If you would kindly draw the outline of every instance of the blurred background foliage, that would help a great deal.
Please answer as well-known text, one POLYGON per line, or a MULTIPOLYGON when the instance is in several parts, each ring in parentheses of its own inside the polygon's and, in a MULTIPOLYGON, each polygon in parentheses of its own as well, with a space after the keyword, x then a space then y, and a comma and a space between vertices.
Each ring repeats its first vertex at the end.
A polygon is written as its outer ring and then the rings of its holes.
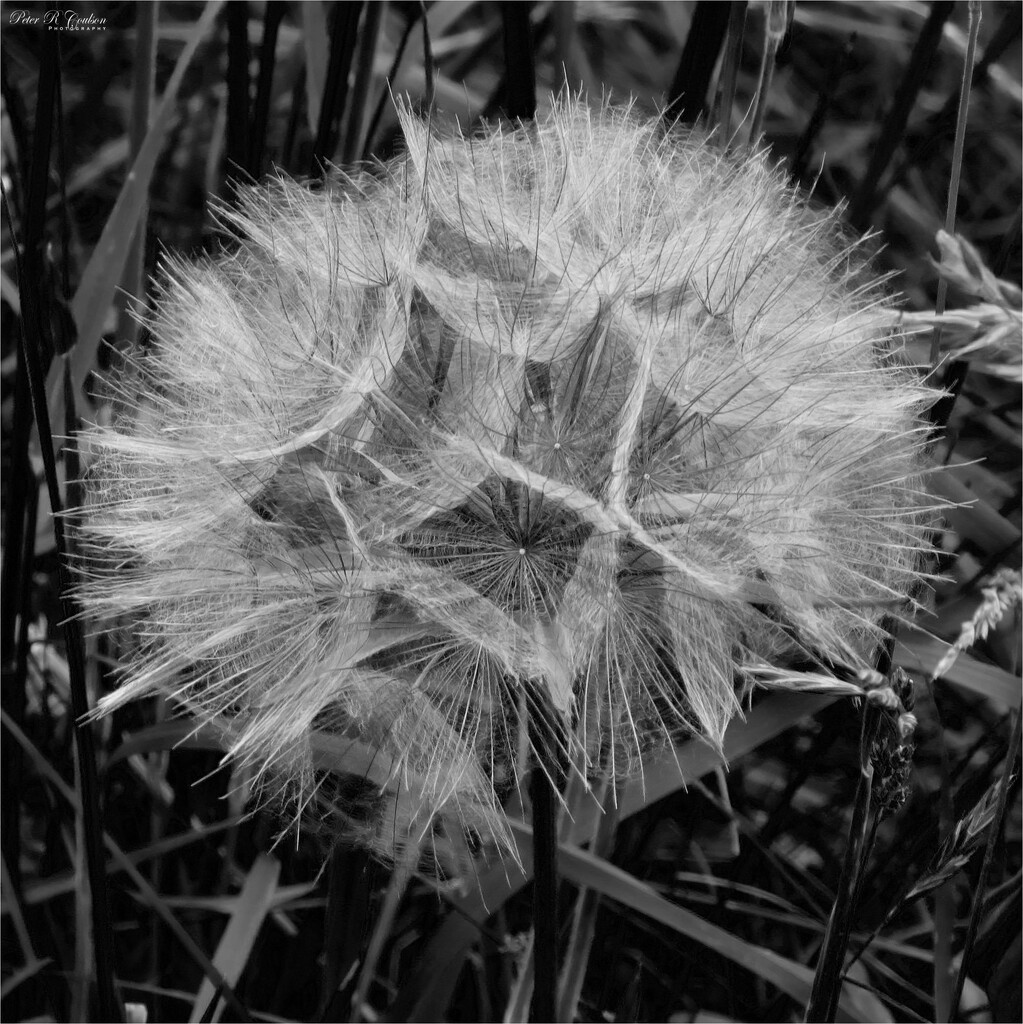
POLYGON ((464 890, 383 867, 312 834, 276 841, 278 824, 266 813, 247 814, 245 776, 221 766, 215 742, 174 720, 170 707, 138 707, 79 731, 74 716, 116 679, 117 647, 63 631, 59 536, 49 510, 75 501, 76 462, 48 438, 111 413, 98 373, 138 340, 129 296, 143 298, 162 250, 194 254, 225 245, 208 197, 230 197, 231 182, 278 172, 304 178, 401 151, 392 94, 463 126, 541 107, 563 86, 720 129, 718 141, 740 151, 759 143, 822 205, 843 204, 852 234, 866 233, 915 334, 910 352, 950 392, 936 407, 933 488, 951 507, 935 541, 933 615, 900 636, 894 660, 917 680, 918 742, 901 809, 886 815, 876 802, 853 874, 843 869, 859 782, 861 716, 847 699, 770 696, 728 734, 728 773, 697 743, 678 753, 686 774, 652 766, 645 792, 627 794, 601 830, 582 813, 565 832, 561 918, 565 951, 562 1015, 582 1020, 801 1020, 829 915, 844 906, 851 959, 831 965, 839 1015, 855 1020, 1019 1020, 1020 789, 1012 768, 1019 747, 1021 10, 1019 3, 554 2, 186 3, 4 4, 2 165, 3 605, 3 1011, 6 1019, 103 1019, 106 1011, 152 1020, 521 1020, 528 1005, 529 889, 513 868, 492 868, 464 890), (32 367, 52 423, 38 430, 29 397, 32 367), (945 309, 938 338, 928 329, 945 309))

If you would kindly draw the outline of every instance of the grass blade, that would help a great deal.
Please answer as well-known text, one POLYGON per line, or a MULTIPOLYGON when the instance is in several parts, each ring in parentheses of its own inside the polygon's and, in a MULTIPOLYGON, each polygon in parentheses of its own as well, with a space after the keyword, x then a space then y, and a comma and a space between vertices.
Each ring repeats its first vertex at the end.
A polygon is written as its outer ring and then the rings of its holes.
POLYGON ((721 128, 721 145, 727 149, 732 143, 732 117, 742 53, 747 10, 747 0, 734 0, 730 4, 730 9, 727 33, 727 43, 721 71, 721 85, 719 91, 716 113, 716 118, 721 128))
POLYGON ((732 4, 701 0, 696 5, 681 58, 668 94, 668 102, 663 115, 668 123, 694 124, 706 111, 705 103, 713 72, 727 33, 732 4))
POLYGON ((870 216, 879 201, 878 185, 904 135, 907 124, 918 94, 926 80, 928 70, 940 46, 945 25, 955 6, 951 0, 933 0, 928 17, 918 37, 905 72, 871 151, 870 162, 854 196, 851 201, 848 216, 850 222, 859 232, 868 229, 870 216))
MULTIPOLYGON (((572 927, 559 994, 559 1020, 575 1021, 596 929, 597 913, 600 903, 600 895, 588 888, 583 888, 578 891, 572 927)), ((611 853, 618 820, 618 801, 613 782, 607 781, 603 804, 603 813, 591 846, 593 854, 602 860, 607 860, 611 853)))
POLYGON ((813 986, 803 1019, 809 1022, 834 1020, 841 986, 841 978, 862 869, 869 847, 871 797, 873 773, 870 752, 879 732, 880 714, 865 702, 859 752, 859 775, 846 849, 838 890, 818 957, 813 986))
MULTIPOLYGON (((191 958, 232 1008, 235 1016, 247 1023, 250 1017, 230 986, 215 966, 198 946, 143 875, 138 871, 131 859, 110 836, 104 833, 103 842, 119 869, 125 872, 137 888, 144 903, 152 909, 168 927, 191 958)), ((40 775, 45 779, 73 810, 77 811, 79 804, 78 796, 59 775, 19 727, 0 711, 0 720, 12 737, 30 757, 40 775)))
MULTIPOLYGON (((247 874, 237 905, 222 936, 213 959, 214 965, 226 981, 233 987, 237 985, 265 919, 272 905, 280 870, 280 861, 265 854, 260 854, 247 874)), ((205 978, 197 994, 189 1024, 196 1024, 200 1021, 219 1021, 221 1013, 220 997, 210 980, 205 978)))
MULTIPOLYGON (((961 652, 952 667, 940 678, 986 698, 997 701, 1009 707, 1019 707, 1021 702, 1020 681, 1018 677, 996 666, 984 663, 965 652, 961 652)), ((934 638, 917 634, 910 638, 900 640, 896 647, 896 663, 907 671, 929 678, 949 650, 951 645, 934 638)))
POLYGON ((326 163, 334 157, 337 141, 338 126, 346 108, 352 62, 358 35, 358 28, 364 4, 361 0, 354 0, 334 8, 330 55, 319 113, 316 136, 312 153, 310 172, 314 176, 323 174, 326 163))
POLYGON ((260 52, 258 78, 252 118, 247 165, 250 174, 258 178, 263 172, 263 163, 266 153, 266 139, 276 58, 276 45, 280 26, 286 11, 284 0, 269 0, 265 8, 263 34, 260 52))
MULTIPOLYGON (((531 880, 531 866, 498 865, 478 876, 478 887, 463 896, 451 900, 454 912, 449 914, 424 951, 421 960, 400 991, 383 1019, 396 1022, 440 1019, 444 1014, 467 948, 479 937, 480 925, 531 880)), ((635 781, 627 786, 620 802, 620 821, 637 812, 649 803, 682 788, 687 780, 698 779, 723 763, 734 761, 808 716, 831 704, 834 698, 817 695, 806 697, 780 693, 758 704, 743 721, 733 721, 724 735, 724 758, 708 744, 698 740, 689 741, 644 766, 643 782, 635 781)), ((584 842, 593 832, 600 808, 584 806, 576 814, 569 842, 584 842)))
MULTIPOLYGON (((160 2, 136 5, 136 33, 129 143, 131 164, 137 160, 149 129, 155 82, 156 56, 156 31, 160 2)), ((136 299, 144 299, 145 280, 146 224, 148 213, 148 189, 145 189, 137 216, 138 229, 133 233, 121 283, 123 296, 118 299, 123 303, 118 317, 117 336, 130 351, 137 341, 139 324, 130 314, 130 303, 136 299)))
MULTIPOLYGON (((971 87, 980 25, 982 19, 981 6, 978 0, 968 2, 969 22, 968 44, 962 72, 951 169, 946 205, 945 232, 955 234, 956 213, 960 189, 960 183, 971 87)), ((932 422, 940 430, 948 424, 956 400, 966 378, 968 364, 958 359, 946 368, 942 384, 943 394, 931 409, 932 422)), ((930 357, 932 370, 938 367, 941 348, 941 327, 937 324, 932 334, 930 357)), ((947 279, 942 275, 939 279, 935 307, 936 317, 945 312, 948 287, 947 279)))
MULTIPOLYGON (((100 238, 86 266, 71 304, 71 310, 77 329, 78 340, 70 355, 71 377, 76 394, 80 393, 85 379, 94 366, 105 320, 127 260, 132 238, 140 227, 140 219, 161 148, 177 107, 177 96, 185 75, 199 47, 214 23, 225 0, 209 0, 203 13, 190 32, 185 46, 175 66, 145 139, 120 191, 100 238)), ((47 378, 46 391, 51 417, 58 415, 63 405, 60 360, 56 360, 47 378)))
POLYGON ((322 0, 308 0, 300 5, 303 45, 305 49, 305 75, 306 103, 310 132, 315 136, 319 124, 322 101, 326 84, 329 55, 329 33, 325 6, 322 0))
MULTIPOLYGON (((79 771, 85 867, 92 904, 91 917, 97 1010, 101 1017, 116 1021, 121 1019, 121 1006, 114 987, 114 956, 113 935, 106 894, 106 877, 102 867, 101 823, 92 728, 81 720, 88 710, 83 639, 80 624, 74 617, 66 537, 61 514, 63 506, 46 397, 42 359, 44 351, 54 351, 47 337, 45 305, 53 297, 43 294, 44 271, 43 252, 46 200, 48 191, 52 138, 60 61, 58 35, 46 33, 41 54, 35 129, 26 208, 24 257, 19 263, 19 288, 23 304, 22 359, 27 371, 51 506, 58 557, 60 602, 70 678, 71 701, 75 723, 74 738, 79 771)), ((60 410, 72 404, 65 374, 60 410)), ((74 425, 72 415, 67 425, 70 433, 74 425)))
POLYGON ((370 87, 374 72, 374 60, 386 7, 386 0, 368 4, 359 42, 359 55, 356 66, 352 98, 349 108, 344 144, 342 148, 342 163, 347 166, 356 163, 362 150, 362 134, 370 99, 370 87))
MULTIPOLYGON (((665 925, 763 978, 798 1002, 805 1001, 810 992, 812 973, 808 967, 785 958, 765 948, 747 942, 691 912, 664 899, 654 889, 624 871, 584 850, 563 846, 559 850, 559 866, 564 877, 578 885, 587 887, 631 909, 665 925)), ((870 1020, 877 1007, 859 998, 860 993, 848 986, 840 995, 841 1010, 847 1020, 870 1020)), ((512 823, 520 846, 530 847, 532 838, 528 828, 520 823, 512 823)))
POLYGON ((1021 741, 1021 724, 1023 716, 1019 710, 1014 713, 1014 724, 1006 755, 1006 761, 1002 777, 999 782, 998 800, 993 821, 989 827, 985 851, 979 878, 973 890, 973 901, 968 929, 950 1004, 950 1019, 957 1019, 964 988, 979 928, 984 896, 993 865, 998 840, 1008 807, 1008 797, 1014 775, 1014 769, 1021 741))

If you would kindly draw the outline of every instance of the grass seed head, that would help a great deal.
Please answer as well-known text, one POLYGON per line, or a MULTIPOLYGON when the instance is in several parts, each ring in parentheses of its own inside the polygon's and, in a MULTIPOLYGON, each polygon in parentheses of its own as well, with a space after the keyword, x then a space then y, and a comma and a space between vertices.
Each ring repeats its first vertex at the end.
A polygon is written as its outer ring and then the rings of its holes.
POLYGON ((832 217, 814 212, 761 157, 728 158, 700 135, 670 132, 625 110, 561 98, 537 124, 444 137, 406 113, 404 158, 320 192, 284 180, 250 189, 220 215, 240 240, 236 253, 199 263, 168 262, 150 327, 153 339, 122 383, 124 408, 111 427, 89 432, 88 504, 79 519, 91 566, 81 590, 89 610, 108 622, 132 620, 135 638, 122 685, 103 708, 160 692, 222 730, 231 755, 252 765, 270 791, 328 811, 343 833, 387 855, 403 843, 426 843, 446 865, 485 840, 510 848, 500 801, 520 779, 538 692, 563 720, 564 758, 586 773, 636 771, 647 749, 695 731, 717 744, 762 664, 867 667, 889 614, 914 586, 924 526, 916 469, 923 390, 896 362, 882 295, 832 217))

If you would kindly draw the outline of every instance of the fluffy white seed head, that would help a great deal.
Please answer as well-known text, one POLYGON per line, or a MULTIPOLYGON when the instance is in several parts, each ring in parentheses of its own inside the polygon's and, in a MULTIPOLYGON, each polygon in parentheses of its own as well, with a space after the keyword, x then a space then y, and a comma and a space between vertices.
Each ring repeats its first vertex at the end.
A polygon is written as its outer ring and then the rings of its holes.
POLYGON ((536 125, 442 138, 406 114, 406 157, 321 192, 283 181, 252 189, 221 215, 240 239, 237 253, 196 264, 168 261, 147 347, 121 385, 125 406, 113 425, 87 434, 92 461, 80 530, 92 566, 81 592, 89 611, 107 622, 131 620, 135 638, 122 686, 103 707, 161 692, 223 731, 229 751, 287 796, 331 811, 345 833, 387 854, 396 843, 431 841, 443 861, 465 855, 465 837, 508 845, 500 803, 525 766, 529 717, 541 699, 563 719, 564 754, 583 771, 631 772, 649 747, 697 730, 716 743, 763 665, 867 666, 882 635, 879 623, 913 588, 924 523, 916 478, 921 387, 895 364, 879 293, 831 217, 814 213, 762 158, 727 158, 698 134, 671 133, 624 110, 561 99, 536 125))

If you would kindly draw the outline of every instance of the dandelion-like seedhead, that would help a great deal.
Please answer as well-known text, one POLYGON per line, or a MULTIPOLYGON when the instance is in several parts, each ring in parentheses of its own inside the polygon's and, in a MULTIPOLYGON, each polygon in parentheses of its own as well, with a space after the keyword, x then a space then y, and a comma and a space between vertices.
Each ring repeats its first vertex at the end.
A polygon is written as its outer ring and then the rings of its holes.
POLYGON ((762 157, 726 157, 701 135, 668 131, 625 110, 560 98, 536 124, 444 138, 405 113, 405 158, 319 192, 284 180, 248 190, 220 215, 240 240, 236 253, 194 264, 169 260, 150 327, 153 340, 121 382, 120 415, 84 438, 92 460, 79 532, 90 567, 81 592, 89 613, 135 627, 123 683, 102 708, 160 693, 222 731, 231 756, 250 766, 269 790, 329 812, 333 827, 381 852, 424 839, 446 861, 485 841, 510 848, 501 802, 528 766, 531 717, 552 714, 564 763, 585 774, 635 772, 649 748, 697 731, 716 744, 763 666, 866 669, 891 615, 912 589, 925 525, 916 472, 923 388, 896 364, 884 298, 831 217, 813 212, 762 157))

